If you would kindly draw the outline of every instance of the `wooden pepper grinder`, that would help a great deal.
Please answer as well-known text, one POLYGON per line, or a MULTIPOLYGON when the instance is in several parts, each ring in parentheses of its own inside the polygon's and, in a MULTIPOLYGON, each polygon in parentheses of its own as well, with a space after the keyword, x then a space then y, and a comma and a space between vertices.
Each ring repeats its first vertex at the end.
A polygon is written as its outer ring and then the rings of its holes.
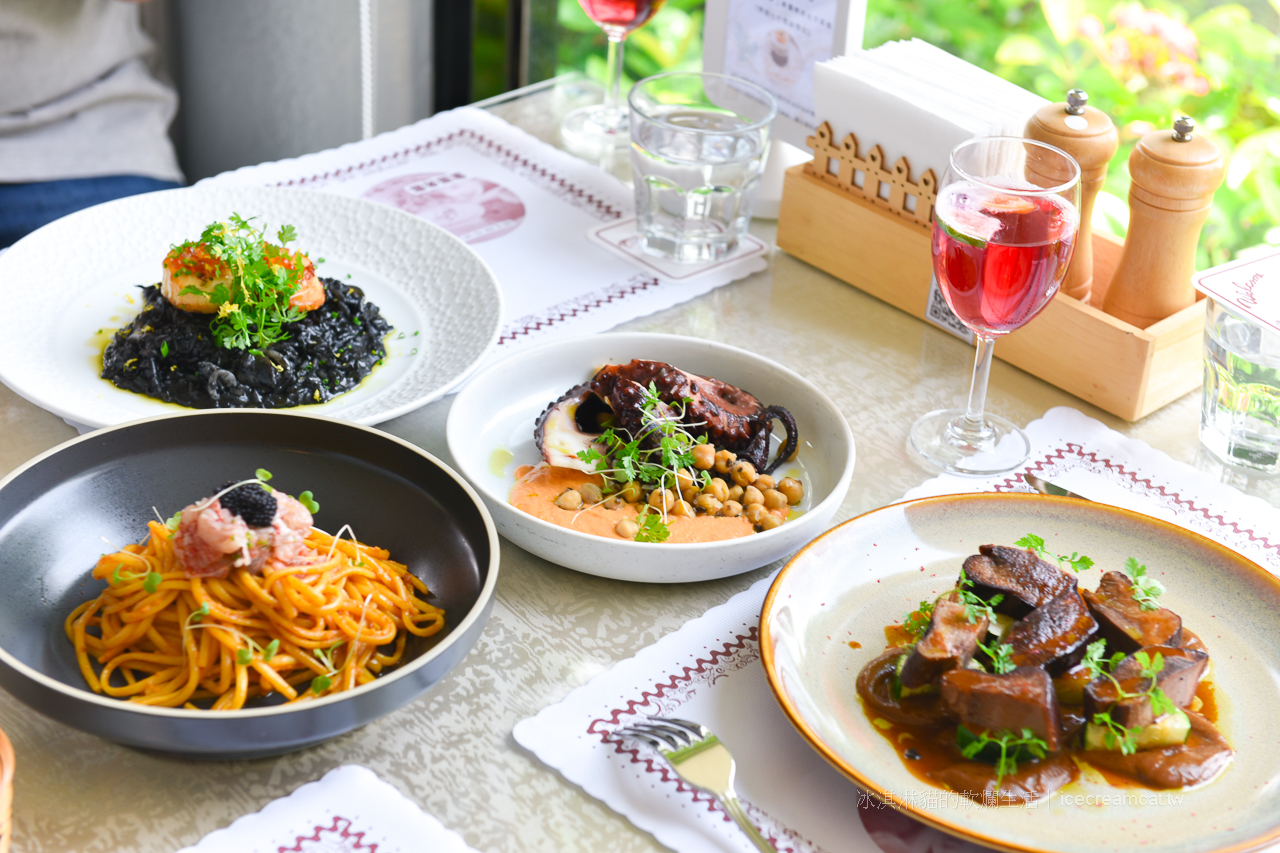
POLYGON ((1217 147, 1206 138, 1194 136, 1195 121, 1185 115, 1176 120, 1173 131, 1163 130, 1146 134, 1135 147, 1129 158, 1131 185, 1129 196, 1130 224, 1122 255, 1105 297, 1103 308, 1105 312, 1142 329, 1193 304, 1196 298, 1192 282, 1198 240, 1215 192, 1224 177, 1224 161, 1217 147))
POLYGON ((1072 260, 1059 292, 1083 302, 1088 302, 1092 291, 1093 269, 1091 222, 1096 196, 1106 177, 1109 162, 1119 147, 1119 135, 1110 118, 1100 110, 1087 106, 1088 94, 1080 88, 1068 91, 1066 103, 1047 104, 1036 112, 1028 122, 1024 132, 1026 137, 1052 145, 1071 155, 1080 166, 1080 224, 1072 260))

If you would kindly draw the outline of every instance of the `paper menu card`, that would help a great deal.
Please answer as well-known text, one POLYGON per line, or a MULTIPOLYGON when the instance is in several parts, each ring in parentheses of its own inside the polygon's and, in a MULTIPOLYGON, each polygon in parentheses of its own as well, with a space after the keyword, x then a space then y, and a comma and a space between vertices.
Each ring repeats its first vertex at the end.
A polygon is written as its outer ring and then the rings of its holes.
POLYGON ((1192 277, 1197 290, 1230 307, 1239 314, 1280 333, 1280 250, 1238 260, 1206 270, 1192 277))
POLYGON ((860 157, 879 144, 887 167, 905 155, 910 166, 910 179, 917 182, 925 170, 932 169, 940 181, 954 146, 968 138, 990 135, 1022 136, 1028 118, 1048 101, 921 40, 889 42, 873 49, 853 52, 816 65, 814 75, 814 98, 817 121, 830 123, 837 143, 851 132, 857 137, 860 157))

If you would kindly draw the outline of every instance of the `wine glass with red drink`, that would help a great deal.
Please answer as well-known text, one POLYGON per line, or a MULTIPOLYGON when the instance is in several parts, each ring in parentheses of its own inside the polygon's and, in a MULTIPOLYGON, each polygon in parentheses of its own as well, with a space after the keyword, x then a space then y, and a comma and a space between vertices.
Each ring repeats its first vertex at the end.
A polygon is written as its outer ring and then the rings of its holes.
POLYGON ((932 247, 934 277, 953 314, 976 336, 976 356, 967 408, 933 411, 918 419, 910 431, 910 446, 926 460, 950 472, 993 476, 1013 470, 1028 458, 1031 444, 1021 429, 1003 417, 983 412, 995 339, 1025 325, 1043 309, 1057 292, 1072 257, 1079 225, 1079 166, 1071 156, 1051 145, 1010 136, 970 139, 955 148, 939 188, 933 216, 932 247))
POLYGON ((562 122, 561 131, 566 147, 577 151, 598 152, 629 147, 630 141, 627 111, 623 107, 620 91, 622 72, 623 43, 628 34, 648 22, 661 8, 665 0, 577 0, 588 16, 604 30, 608 40, 607 67, 608 86, 604 103, 580 108, 569 113, 562 122))

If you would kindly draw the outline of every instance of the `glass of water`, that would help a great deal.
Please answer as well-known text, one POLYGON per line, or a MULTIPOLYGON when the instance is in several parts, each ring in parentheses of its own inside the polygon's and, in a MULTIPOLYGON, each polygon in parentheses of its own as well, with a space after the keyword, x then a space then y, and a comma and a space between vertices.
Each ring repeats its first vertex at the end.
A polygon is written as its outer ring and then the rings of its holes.
POLYGON ((745 80, 719 74, 674 72, 656 75, 637 82, 629 94, 631 152, 639 234, 646 252, 681 262, 694 263, 718 259, 732 251, 749 224, 758 183, 768 153, 771 124, 776 114, 776 103, 771 93, 745 80))
POLYGON ((1206 300, 1205 359, 1205 381, 1203 391, 1200 433, 1201 442, 1224 462, 1270 474, 1280 473, 1280 334, 1238 314, 1225 305, 1211 298, 1206 300))

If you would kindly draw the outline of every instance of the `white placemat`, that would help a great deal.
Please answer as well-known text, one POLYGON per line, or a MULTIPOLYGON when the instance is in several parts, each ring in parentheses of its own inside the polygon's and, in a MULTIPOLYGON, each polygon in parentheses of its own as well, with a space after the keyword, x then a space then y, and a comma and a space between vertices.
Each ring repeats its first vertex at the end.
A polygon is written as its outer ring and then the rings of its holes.
POLYGON ((256 813, 242 817, 229 826, 210 833, 194 846, 185 848, 178 853, 353 853, 360 851, 383 853, 415 853, 429 849, 437 853, 477 853, 458 836, 364 766, 348 765, 332 770, 319 780, 302 786, 288 796, 275 800, 256 813))
POLYGON ((528 345, 603 331, 629 320, 664 309, 765 268, 767 246, 749 236, 731 259, 703 265, 661 265, 590 236, 597 229, 634 218, 632 190, 595 166, 558 150, 481 109, 459 108, 376 137, 311 155, 239 169, 201 181, 199 185, 292 186, 369 199, 399 207, 438 224, 467 241, 493 269, 503 289, 506 315, 500 340, 488 364, 528 345))
MULTIPOLYGON (((605 733, 649 714, 701 721, 724 741, 738 762, 738 793, 751 817, 781 852, 812 853, 843 851, 902 853, 983 849, 920 824, 868 798, 826 763, 793 729, 773 698, 759 661, 758 618, 771 578, 767 578, 599 676, 514 728, 515 739, 549 765, 671 848, 680 851, 752 851, 750 843, 713 799, 682 784, 651 752, 627 749, 605 740, 605 733)), ((1258 498, 1249 498, 1148 446, 1122 436, 1073 409, 1056 408, 1026 428, 1034 449, 1028 468, 1055 482, 1070 476, 1086 495, 1090 486, 1140 511, 1170 520, 1224 543, 1280 575, 1280 550, 1269 533, 1280 529, 1280 512, 1258 498)), ((1030 491, 1018 477, 984 480, 941 476, 908 493, 907 498, 971 491, 1030 491)), ((953 808, 982 808, 968 799, 933 795, 953 808)))

